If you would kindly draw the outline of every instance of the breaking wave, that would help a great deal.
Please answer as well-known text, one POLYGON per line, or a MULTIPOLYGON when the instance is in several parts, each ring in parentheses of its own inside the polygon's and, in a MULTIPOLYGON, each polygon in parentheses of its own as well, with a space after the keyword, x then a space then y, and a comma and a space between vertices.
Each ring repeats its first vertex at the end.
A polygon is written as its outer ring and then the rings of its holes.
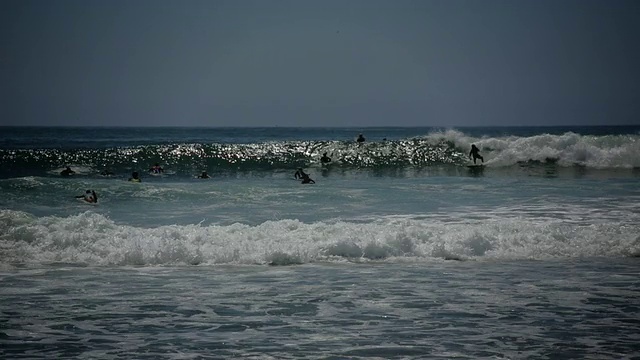
POLYGON ((498 168, 547 164, 563 167, 577 166, 598 169, 627 168, 640 168, 640 135, 582 135, 570 132, 559 135, 546 134, 524 137, 515 136, 493 137, 473 137, 456 130, 447 130, 409 139, 373 142, 358 144, 351 141, 280 141, 245 144, 196 143, 188 144, 183 143, 106 148, 50 149, 0 149, 0 163, 4 164, 0 172, 6 176, 20 176, 53 174, 66 165, 86 169, 87 174, 98 173, 106 168, 116 172, 144 171, 152 164, 158 162, 177 174, 193 174, 203 170, 214 171, 265 171, 319 165, 322 154, 326 152, 332 159, 331 167, 347 168, 394 168, 444 166, 464 166, 468 164, 468 150, 473 143, 479 147, 487 165, 498 168))
POLYGON ((428 220, 385 218, 366 223, 341 221, 305 223, 291 219, 266 222, 253 226, 238 223, 224 226, 178 225, 145 228, 117 224, 104 215, 88 212, 67 217, 35 217, 27 213, 3 209, 0 213, 0 262, 6 266, 42 265, 60 263, 84 266, 139 266, 249 264, 289 265, 318 262, 409 261, 532 259, 594 257, 631 257, 640 255, 640 239, 638 226, 623 226, 613 223, 586 225, 569 224, 561 221, 536 222, 522 219, 503 219, 490 222, 446 223, 432 219, 428 220))

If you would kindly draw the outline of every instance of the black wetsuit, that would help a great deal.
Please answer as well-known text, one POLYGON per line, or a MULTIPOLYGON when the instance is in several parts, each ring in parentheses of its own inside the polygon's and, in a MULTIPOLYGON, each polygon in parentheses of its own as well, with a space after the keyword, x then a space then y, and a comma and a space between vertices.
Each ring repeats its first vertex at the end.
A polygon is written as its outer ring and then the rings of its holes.
POLYGON ((303 178, 308 175, 301 169, 298 169, 294 174, 294 178, 297 179, 303 179, 303 178))
POLYGON ((471 152, 470 150, 469 156, 473 158, 474 164, 476 164, 476 159, 480 159, 483 163, 484 162, 483 158, 479 153, 479 149, 474 145, 472 145, 471 152))

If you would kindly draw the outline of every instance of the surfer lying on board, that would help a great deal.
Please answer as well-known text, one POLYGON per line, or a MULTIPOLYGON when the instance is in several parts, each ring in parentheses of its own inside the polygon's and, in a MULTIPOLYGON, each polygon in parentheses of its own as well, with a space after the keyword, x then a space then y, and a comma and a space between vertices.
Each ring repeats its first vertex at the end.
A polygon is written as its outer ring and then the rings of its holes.
POLYGON ((84 200, 85 201, 89 203, 97 203, 98 199, 98 197, 95 191, 91 190, 86 190, 85 194, 81 195, 75 196, 75 198, 83 198, 84 200))
POLYGON ((301 184, 315 184, 315 181, 310 178, 308 174, 304 174, 302 177, 302 181, 301 184))
POLYGON ((209 179, 210 177, 206 171, 204 171, 198 176, 197 177, 197 178, 204 179, 209 179))
POLYGON ((163 168, 158 164, 160 163, 155 163, 154 166, 149 169, 149 172, 152 173, 156 174, 160 174, 164 172, 163 168))
POLYGON ((323 155, 320 160, 322 164, 327 164, 332 161, 330 157, 328 157, 326 152, 324 153, 323 154, 323 155))
POLYGON ((75 174, 75 170, 74 172, 68 165, 65 170, 61 171, 60 174, 62 176, 71 176, 71 175, 75 174))
POLYGON ((111 171, 105 168, 100 174, 102 176, 113 176, 116 174, 111 171))
POLYGON ((479 150, 474 143, 471 146, 471 150, 468 157, 473 158, 474 164, 476 164, 476 159, 480 159, 482 162, 482 163, 484 162, 483 157, 479 154, 479 150))

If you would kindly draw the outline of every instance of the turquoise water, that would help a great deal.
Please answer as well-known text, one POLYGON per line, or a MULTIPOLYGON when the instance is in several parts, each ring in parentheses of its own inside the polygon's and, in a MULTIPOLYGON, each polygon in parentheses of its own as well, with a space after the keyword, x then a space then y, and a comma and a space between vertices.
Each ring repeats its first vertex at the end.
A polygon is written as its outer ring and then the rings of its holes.
POLYGON ((601 127, 597 128, 534 128, 220 129, 3 128, 0 144, 0 295, 0 355, 6 358, 242 358, 620 358, 638 356, 638 316, 640 233, 640 142, 637 127, 601 127), (469 169, 468 149, 472 143, 479 145, 486 167, 469 169), (292 177, 297 167, 303 167, 317 183, 304 185, 292 177), (92 188, 100 195, 96 206, 73 198, 92 188), (152 176, 145 171, 157 161, 166 169, 162 176, 152 176), (142 183, 127 182, 132 171, 140 171, 142 183), (319 159, 325 151, 333 160, 329 166, 321 166, 319 159), (68 165, 77 173, 63 178, 58 173, 68 165), (368 140, 360 146, 352 140, 361 132, 368 140), (194 177, 203 170, 212 175, 211 180, 194 177), (115 176, 99 175, 107 167, 115 176))

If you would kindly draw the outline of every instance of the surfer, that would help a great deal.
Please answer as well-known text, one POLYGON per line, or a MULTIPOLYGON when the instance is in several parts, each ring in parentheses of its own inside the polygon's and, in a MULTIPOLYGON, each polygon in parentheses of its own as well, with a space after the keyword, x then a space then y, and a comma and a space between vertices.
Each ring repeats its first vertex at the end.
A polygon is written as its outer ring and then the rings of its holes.
POLYGON ((294 174, 294 178, 297 179, 302 179, 306 176, 308 176, 303 170, 302 168, 298 168, 296 172, 294 174))
POLYGON ((75 174, 75 170, 74 172, 68 165, 65 170, 61 171, 60 174, 62 176, 71 176, 71 175, 75 174))
POLYGON ((164 172, 163 168, 158 164, 160 163, 156 163, 149 169, 149 173, 150 172, 154 174, 160 174, 164 172))
POLYGON ((480 159, 482 162, 483 164, 484 160, 483 157, 479 154, 479 150, 474 143, 471 146, 471 150, 469 154, 469 158, 473 158, 474 164, 476 164, 476 159, 480 159))
POLYGON ((210 177, 206 171, 204 171, 198 176, 197 177, 197 178, 204 179, 209 179, 210 177))
POLYGON ((361 132, 356 140, 358 143, 362 143, 365 142, 365 139, 362 133, 361 132))
POLYGON ((98 197, 95 191, 93 190, 86 190, 85 194, 81 195, 75 196, 75 198, 81 198, 85 201, 89 203, 97 203, 98 199, 98 197))
POLYGON ((111 171, 105 168, 100 174, 102 176, 113 176, 116 174, 111 171))
POLYGON ((309 175, 305 173, 302 177, 302 180, 301 184, 315 184, 315 181, 309 177, 309 175))
POLYGON ((141 178, 140 180, 138 172, 134 171, 133 173, 132 171, 131 178, 130 177, 128 181, 133 182, 141 182, 141 178))
POLYGON ((330 157, 328 157, 326 151, 321 158, 320 160, 323 165, 326 164, 327 164, 332 161, 330 157))

